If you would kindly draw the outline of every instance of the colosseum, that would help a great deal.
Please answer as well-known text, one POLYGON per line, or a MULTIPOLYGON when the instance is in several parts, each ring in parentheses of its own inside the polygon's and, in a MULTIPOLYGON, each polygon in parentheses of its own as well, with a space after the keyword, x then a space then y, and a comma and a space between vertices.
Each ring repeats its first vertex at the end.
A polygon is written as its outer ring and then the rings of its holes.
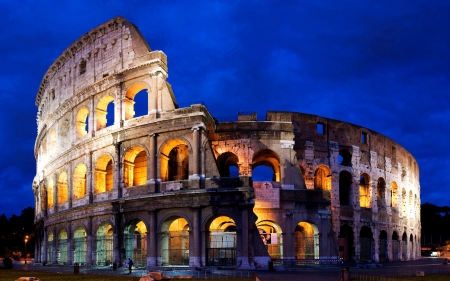
POLYGON ((152 51, 135 25, 120 17, 116 17, 93 29, 74 42, 52 63, 43 77, 36 96, 38 133, 35 144, 37 171, 32 187, 35 197, 35 261, 45 264, 120 266, 130 256, 138 267, 184 266, 188 267, 223 266, 249 269, 287 260, 298 262, 350 262, 414 260, 420 257, 420 194, 419 169, 414 157, 395 141, 365 127, 314 115, 300 113, 268 111, 263 121, 253 113, 238 113, 233 120, 215 119, 204 105, 196 103, 180 108, 169 82, 167 56, 161 51, 152 51), (268 170, 269 177, 263 181, 252 181, 252 175, 259 169, 268 170), (139 101, 148 109, 140 115, 135 112, 139 101))

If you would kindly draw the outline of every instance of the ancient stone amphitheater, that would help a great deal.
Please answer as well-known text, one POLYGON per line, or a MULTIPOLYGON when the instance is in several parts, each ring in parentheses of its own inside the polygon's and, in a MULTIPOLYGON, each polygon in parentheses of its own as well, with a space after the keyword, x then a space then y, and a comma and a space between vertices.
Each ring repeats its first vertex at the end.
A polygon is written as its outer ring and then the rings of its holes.
POLYGON ((258 121, 256 114, 238 114, 235 119, 225 121, 213 117, 202 103, 180 108, 168 81, 167 56, 161 51, 152 51, 136 27, 123 18, 117 17, 88 32, 68 47, 51 65, 42 80, 36 97, 38 133, 35 145, 37 170, 33 185, 36 206, 35 229, 35 258, 37 262, 107 266, 120 265, 130 256, 139 267, 190 266, 230 266, 238 268, 252 268, 292 260, 296 263, 327 263, 341 260, 358 262, 362 261, 411 260, 420 257, 420 195, 419 168, 413 156, 395 141, 364 127, 318 116, 300 113, 268 111, 264 120, 258 121), (253 181, 252 176, 260 168, 267 177, 264 181, 253 181), (136 109, 139 102, 144 103, 145 112, 138 116, 136 109))

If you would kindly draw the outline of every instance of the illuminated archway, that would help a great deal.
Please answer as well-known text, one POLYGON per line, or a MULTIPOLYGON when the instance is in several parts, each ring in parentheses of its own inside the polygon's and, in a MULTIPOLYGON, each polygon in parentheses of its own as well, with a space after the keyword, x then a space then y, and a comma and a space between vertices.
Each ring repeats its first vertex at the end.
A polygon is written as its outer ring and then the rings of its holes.
POLYGON ((406 191, 403 187, 402 190, 402 217, 406 217, 407 215, 407 204, 406 191))
POLYGON ((125 187, 129 187, 134 186, 143 185, 147 183, 147 153, 143 148, 138 146, 134 146, 129 149, 126 153, 124 159, 124 183, 125 187))
POLYGON ((96 264, 102 266, 108 266, 112 263, 113 259, 113 228, 111 224, 106 222, 102 222, 98 228, 96 234, 96 264))
POLYGON ((235 177, 239 176, 239 171, 238 167, 239 160, 237 156, 234 153, 230 152, 226 152, 222 154, 217 158, 217 163, 219 168, 219 172, 221 177, 235 177), (237 169, 238 172, 237 175, 232 173, 237 169))
POLYGON ((162 265, 189 265, 189 227, 188 223, 185 218, 178 217, 174 217, 168 219, 163 223, 161 231, 162 231, 162 240, 161 249, 162 265))
POLYGON ((75 169, 73 177, 73 197, 74 199, 78 199, 83 198, 86 194, 86 166, 83 164, 78 164, 76 168, 75 169))
POLYGON ((75 229, 73 237, 74 248, 74 251, 73 256, 74 254, 74 262, 77 263, 83 264, 86 262, 87 242, 86 232, 84 228, 85 227, 79 226, 75 229))
POLYGON ((386 191, 386 184, 385 180, 381 177, 380 177, 377 182, 377 188, 376 192, 377 200, 377 207, 381 208, 382 207, 386 207, 385 193, 386 191))
POLYGON ((327 167, 323 166, 319 166, 316 170, 314 180, 314 189, 319 190, 331 190, 331 173, 330 171, 327 167))
POLYGON ((54 235, 52 231, 49 231, 47 235, 48 235, 47 240, 47 262, 49 263, 53 263, 53 257, 54 239, 54 235))
POLYGON ((108 124, 114 123, 114 108, 112 108, 111 112, 108 112, 108 109, 110 109, 109 104, 112 103, 114 104, 114 97, 110 95, 106 95, 101 98, 97 104, 96 111, 95 110, 96 124, 96 130, 99 130, 107 127, 107 123, 108 124), (107 118, 107 117, 109 113, 111 117, 107 118), (110 121, 108 119, 112 120, 112 122, 108 122, 110 121))
POLYGON ((62 172, 59 177, 58 182, 58 190, 57 194, 58 198, 58 204, 62 204, 68 201, 68 189, 67 174, 64 172, 62 172))
POLYGON ((264 244, 271 259, 279 259, 283 257, 282 236, 282 231, 279 225, 271 221, 261 221, 256 224, 262 240, 264 244))
POLYGON ((130 258, 134 261, 135 267, 142 266, 146 266, 147 254, 147 229, 143 221, 136 220, 131 222, 125 227, 124 236, 124 244, 126 259, 130 258))
POLYGON ((89 114, 89 110, 85 107, 82 107, 78 112, 76 116, 76 134, 78 139, 82 138, 88 134, 88 129, 87 125, 89 124, 88 118, 89 114))
POLYGON ((360 207, 365 208, 371 208, 371 189, 370 178, 368 174, 364 173, 360 175, 359 188, 359 193, 360 207))
POLYGON ((165 143, 161 150, 160 158, 161 164, 161 177, 162 181, 171 181, 189 179, 189 148, 186 142, 182 140, 178 139, 174 139, 165 143))
POLYGON ((319 259, 319 232, 317 226, 313 224, 306 222, 301 222, 296 225, 295 231, 295 255, 297 259, 319 259))
POLYGON ((113 166, 112 159, 109 155, 105 154, 98 158, 95 168, 95 178, 94 193, 100 193, 104 192, 111 191, 113 187, 113 166))
MULTIPOLYGON (((206 247, 206 262, 208 266, 231 266, 236 265, 236 225, 233 219, 227 216, 220 216, 216 218, 209 224, 206 247)), ((248 243, 245 240, 244 243, 248 243)))
POLYGON ((399 207, 398 206, 398 187, 395 181, 391 183, 391 206, 395 208, 399 207))
POLYGON ((54 183, 53 178, 51 178, 48 180, 47 191, 47 208, 49 209, 53 206, 54 202, 53 198, 54 194, 54 183))
POLYGON ((271 181, 274 181, 279 182, 281 179, 280 165, 280 161, 278 155, 274 152, 271 150, 267 149, 263 149, 254 154, 252 162, 252 174, 255 169, 259 166, 265 166, 270 168, 273 172, 273 177, 271 181))
MULTIPOLYGON (((146 108, 148 113, 148 85, 144 83, 137 83, 128 88, 124 102, 125 108, 125 120, 128 120, 139 116, 135 116, 136 111, 135 110, 135 101, 136 95, 147 95, 147 104, 143 104, 142 106, 146 108)), ((144 103, 146 102, 141 102, 144 103)))
POLYGON ((57 260, 59 264, 66 264, 67 262, 67 252, 68 248, 67 247, 68 237, 67 233, 65 229, 63 229, 58 233, 58 237, 57 258, 58 256, 57 260))

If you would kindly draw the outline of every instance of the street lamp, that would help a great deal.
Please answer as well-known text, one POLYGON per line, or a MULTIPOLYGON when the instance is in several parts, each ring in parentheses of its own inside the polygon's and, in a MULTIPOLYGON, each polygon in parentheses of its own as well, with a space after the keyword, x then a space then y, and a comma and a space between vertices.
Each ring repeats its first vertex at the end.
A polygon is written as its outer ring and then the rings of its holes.
POLYGON ((29 235, 25 236, 25 241, 24 239, 25 245, 25 264, 27 264, 27 251, 26 244, 28 240, 28 236, 29 235))

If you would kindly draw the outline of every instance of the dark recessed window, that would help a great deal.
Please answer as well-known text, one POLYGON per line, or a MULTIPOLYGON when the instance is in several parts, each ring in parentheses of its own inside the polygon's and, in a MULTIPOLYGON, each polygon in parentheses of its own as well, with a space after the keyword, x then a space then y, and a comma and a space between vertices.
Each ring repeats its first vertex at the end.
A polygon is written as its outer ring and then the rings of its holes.
POLYGON ((366 144, 368 143, 368 137, 367 133, 363 132, 361 134, 361 143, 366 144))
POLYGON ((317 123, 317 134, 324 134, 324 124, 322 123, 317 123))
POLYGON ((86 71, 86 61, 81 61, 80 64, 80 75, 84 74, 86 71))
POLYGON ((52 89, 51 92, 51 97, 53 101, 55 98, 55 89, 52 89))

